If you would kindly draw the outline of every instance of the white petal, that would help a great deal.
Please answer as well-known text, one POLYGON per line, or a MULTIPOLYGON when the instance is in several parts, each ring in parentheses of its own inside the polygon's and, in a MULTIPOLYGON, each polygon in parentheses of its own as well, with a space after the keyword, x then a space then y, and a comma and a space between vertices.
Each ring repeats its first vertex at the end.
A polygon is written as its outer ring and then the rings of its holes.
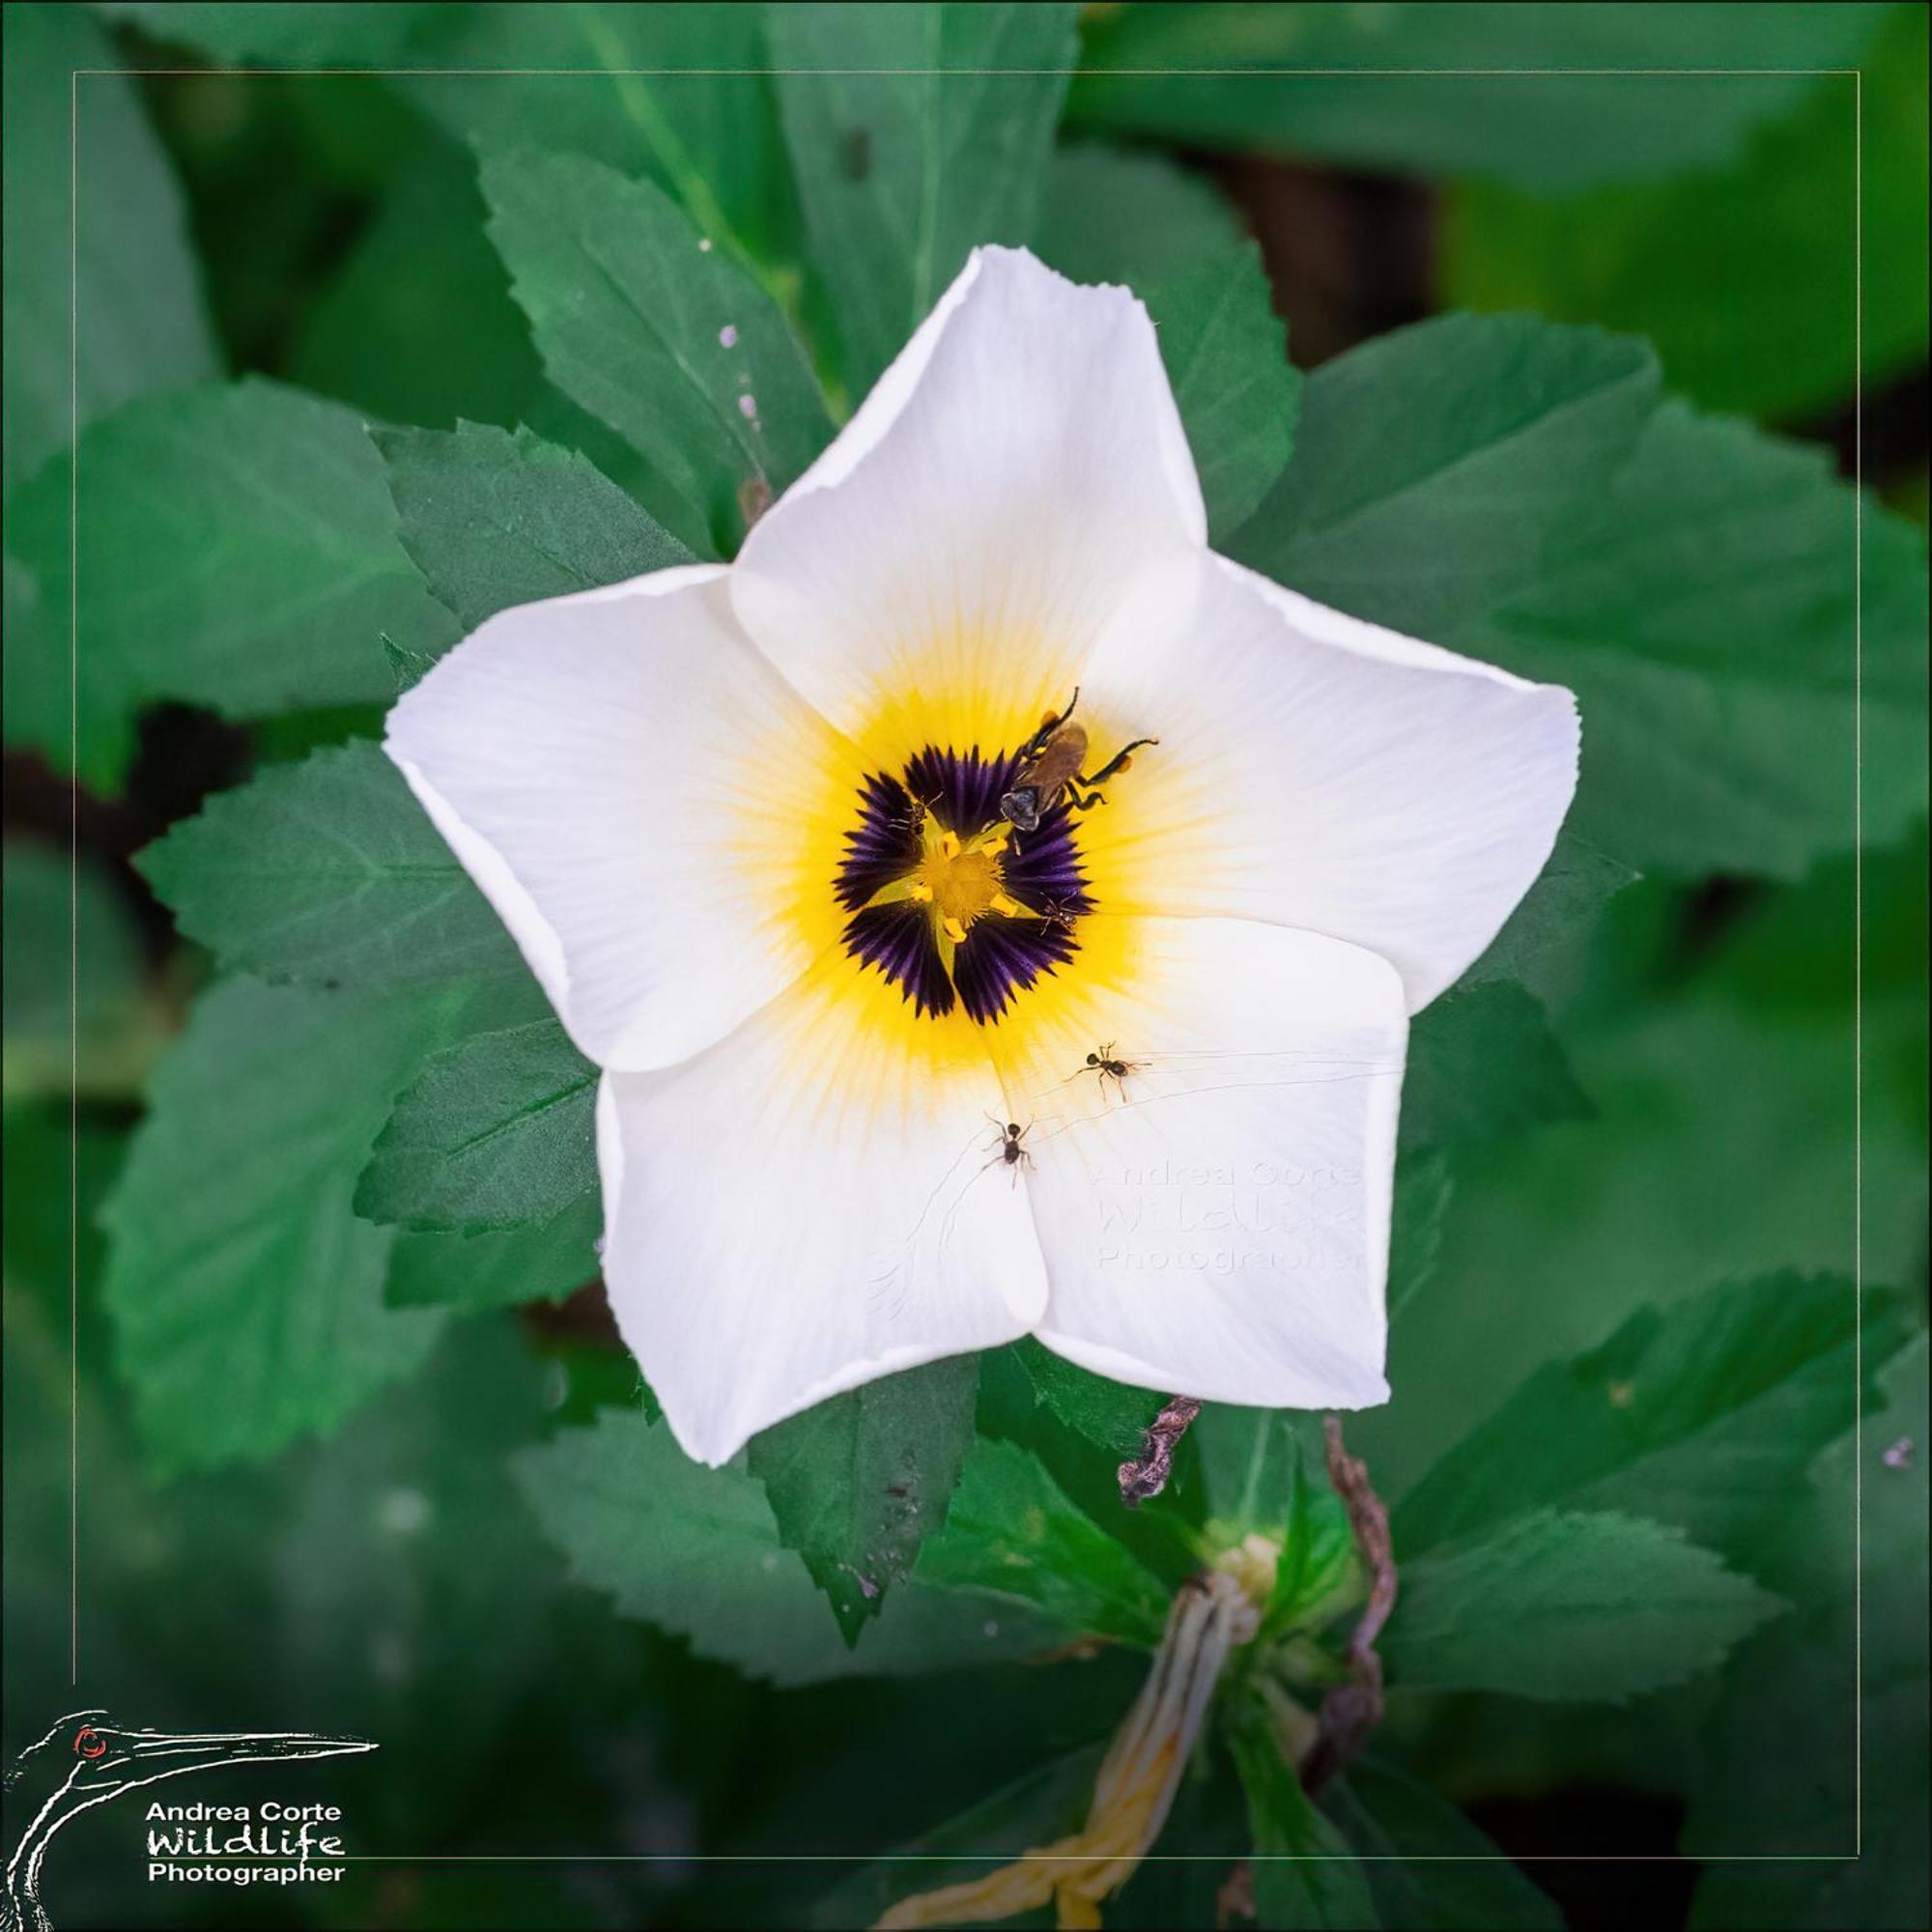
POLYGON ((1379 952, 1401 970, 1411 1012, 1425 1007, 1482 952, 1546 863, 1576 787, 1578 729, 1573 696, 1334 612, 1216 556, 1201 573, 1196 613, 1182 635, 1117 634, 1082 671, 1094 715, 1116 714, 1161 742, 1134 763, 1131 811, 1093 815, 1089 841, 1122 909, 1235 915, 1323 932, 1379 952))
POLYGON ((505 921, 580 1048, 602 1065, 637 1068, 669 1064, 714 1041, 787 984, 826 942, 828 920, 799 917, 801 897, 827 898, 824 880, 798 877, 809 844, 800 828, 851 792, 838 768, 848 754, 736 628, 720 567, 690 567, 497 613, 435 668, 391 712, 385 745, 447 840, 505 921))
POLYGON ((1009 1072, 1009 1097, 1035 1163, 1027 1178, 1051 1283, 1047 1312, 1036 1332, 1047 1347, 1105 1376, 1166 1392, 1258 1406, 1354 1407, 1386 1400, 1384 1294, 1394 1151, 1406 1027, 1401 982, 1385 959, 1337 940, 1244 921, 1132 919, 1136 970, 1108 1015, 1111 1038, 1044 1044, 1028 1069, 1009 1072), (1084 1066, 1085 1054, 1110 1045, 1130 1069, 1118 1084, 1084 1066))
POLYGON ((799 690, 843 731, 876 735, 882 717, 901 717, 908 751, 943 723, 986 744, 1014 744, 1037 724, 1041 708, 1065 702, 1079 663, 1107 627, 1168 564, 1199 553, 1206 539, 1201 495, 1149 316, 1127 290, 1072 285, 1021 250, 981 249, 831 450, 753 529, 732 571, 732 596, 746 627, 799 690))
POLYGON ((1001 1089, 988 1062, 976 1051, 950 1064, 905 1053, 892 1030, 873 1027, 849 962, 839 958, 807 976, 755 1018, 704 1054, 660 1074, 608 1074, 599 1094, 598 1139, 606 1212, 605 1276, 619 1326, 687 1453, 713 1464, 728 1459, 753 1432, 879 1375, 1014 1339, 1034 1324, 1046 1299, 1043 1267, 1024 1190, 996 1153, 1001 1089))

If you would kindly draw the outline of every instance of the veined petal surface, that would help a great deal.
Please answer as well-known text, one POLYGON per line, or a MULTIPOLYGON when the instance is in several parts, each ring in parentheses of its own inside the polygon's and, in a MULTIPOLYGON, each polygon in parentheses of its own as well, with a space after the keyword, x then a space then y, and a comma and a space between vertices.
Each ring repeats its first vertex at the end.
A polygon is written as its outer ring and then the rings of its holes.
POLYGON ((440 662, 391 711, 385 745, 430 814, 509 927, 580 1048, 605 1067, 666 1065, 709 1044, 779 993, 809 962, 833 928, 828 892, 811 868, 836 847, 836 834, 808 835, 852 781, 847 752, 737 629, 721 566, 675 568, 609 588, 501 611, 440 662))

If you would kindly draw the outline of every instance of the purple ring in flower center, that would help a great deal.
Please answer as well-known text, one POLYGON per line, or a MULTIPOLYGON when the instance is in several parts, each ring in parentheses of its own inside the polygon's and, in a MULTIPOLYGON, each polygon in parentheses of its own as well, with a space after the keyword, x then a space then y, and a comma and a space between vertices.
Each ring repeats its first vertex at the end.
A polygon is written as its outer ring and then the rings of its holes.
POLYGON ((1077 950, 1074 922, 1095 908, 1082 871, 1073 820, 1064 800, 1056 799, 1042 810, 1037 831, 1012 833, 998 857, 998 882, 1009 910, 973 918, 950 952, 933 905, 914 899, 874 905, 875 897, 919 871, 924 848, 921 828, 931 824, 968 843, 1001 823, 1000 799, 1017 780, 1021 762, 1014 753, 985 758, 976 748, 964 753, 926 748, 908 762, 901 776, 870 773, 860 785, 858 822, 847 835, 834 894, 850 915, 842 934, 847 951, 865 966, 876 968, 923 1013, 945 1015, 957 1004, 980 1025, 996 1021, 1020 990, 1070 959, 1077 950))

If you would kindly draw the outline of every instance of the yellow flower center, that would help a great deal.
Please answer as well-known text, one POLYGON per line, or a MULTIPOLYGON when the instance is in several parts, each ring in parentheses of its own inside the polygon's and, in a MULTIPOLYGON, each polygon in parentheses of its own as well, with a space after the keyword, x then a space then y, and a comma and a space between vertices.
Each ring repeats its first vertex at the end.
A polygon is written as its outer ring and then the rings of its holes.
POLYGON ((1005 892, 1001 861, 1013 828, 1003 819, 963 840, 925 810, 922 814, 920 858, 908 872, 871 895, 867 908, 908 901, 927 906, 939 953, 950 978, 955 951, 975 922, 987 914, 1021 919, 1037 917, 1005 892))

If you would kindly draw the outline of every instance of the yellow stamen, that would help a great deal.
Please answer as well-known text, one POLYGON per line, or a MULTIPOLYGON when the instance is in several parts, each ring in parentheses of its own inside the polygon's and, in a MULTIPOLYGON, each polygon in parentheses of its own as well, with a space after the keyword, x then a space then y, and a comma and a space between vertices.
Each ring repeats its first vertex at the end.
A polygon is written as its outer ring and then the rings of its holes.
POLYGON ((1205 1719, 1213 1688, 1232 1649, 1255 1638, 1265 1599, 1249 1593, 1273 1579, 1273 1546, 1241 1548, 1178 1593, 1149 1678, 1101 1764, 1086 1822, 1079 1833, 1036 1850, 978 1880, 902 1898, 876 1922, 881 1931, 1006 1918, 1054 1902, 1061 1929, 1099 1926, 1099 1901, 1125 1884, 1159 1833, 1205 1719))
POLYGON ((963 840, 955 831, 941 827, 928 810, 922 819, 920 857, 910 871, 872 894, 866 908, 912 902, 928 908, 935 944, 948 978, 952 979, 955 952, 977 921, 989 915, 1015 920, 1038 917, 1004 888, 1002 864, 1013 828, 1003 819, 963 840))

